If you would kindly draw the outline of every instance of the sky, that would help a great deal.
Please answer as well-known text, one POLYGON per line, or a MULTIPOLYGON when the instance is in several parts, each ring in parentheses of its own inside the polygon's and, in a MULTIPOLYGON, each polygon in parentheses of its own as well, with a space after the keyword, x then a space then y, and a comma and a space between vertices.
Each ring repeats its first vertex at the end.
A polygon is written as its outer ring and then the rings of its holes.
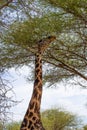
MULTIPOLYGON (((54 108, 62 108, 73 113, 73 114, 77 114, 77 115, 82 117, 85 123, 87 124, 87 109, 86 105, 87 101, 87 89, 82 89, 81 87, 77 86, 66 85, 62 83, 59 83, 56 88, 46 88, 44 85, 42 100, 41 106, 41 110, 44 110, 54 108)), ((21 69, 17 69, 16 72, 14 68, 13 68, 9 70, 9 73, 5 74, 5 78, 11 79, 10 80, 11 82, 14 87, 13 88, 13 89, 15 93, 14 98, 15 96, 15 100, 22 101, 12 108, 11 111, 13 114, 11 115, 13 120, 15 121, 19 121, 22 120, 25 113, 27 109, 32 93, 33 85, 33 80, 32 83, 28 82, 27 83, 26 77, 27 77, 29 73, 29 69, 26 67, 22 67, 21 69)))

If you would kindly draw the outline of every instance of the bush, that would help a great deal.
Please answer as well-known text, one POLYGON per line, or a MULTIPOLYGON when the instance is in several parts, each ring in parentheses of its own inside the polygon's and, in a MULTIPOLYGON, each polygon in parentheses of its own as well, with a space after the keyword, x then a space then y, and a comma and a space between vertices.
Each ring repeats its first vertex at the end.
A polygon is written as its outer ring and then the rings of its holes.
POLYGON ((78 129, 76 128, 80 125, 77 125, 81 123, 76 116, 77 115, 74 115, 68 112, 58 109, 50 109, 52 110, 47 110, 42 113, 42 118, 43 124, 46 130, 68 130, 75 129, 73 130, 78 129))

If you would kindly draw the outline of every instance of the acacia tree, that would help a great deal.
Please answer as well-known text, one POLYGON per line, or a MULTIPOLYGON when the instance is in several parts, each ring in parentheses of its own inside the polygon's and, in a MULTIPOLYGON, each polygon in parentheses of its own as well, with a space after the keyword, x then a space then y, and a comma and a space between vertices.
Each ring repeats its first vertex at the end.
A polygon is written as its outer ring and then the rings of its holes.
POLYGON ((60 109, 49 109, 51 110, 47 110, 43 112, 42 113, 42 120, 44 125, 46 129, 47 130, 69 130, 74 129, 75 130, 79 129, 79 126, 80 128, 82 124, 80 123, 82 123, 81 119, 80 119, 75 115, 60 109))
MULTIPOLYGON (((13 21, 9 26, 7 30, 3 31, 3 34, 1 38, 2 46, 1 45, 3 51, 1 53, 1 66, 3 65, 5 69, 5 67, 9 68, 15 66, 25 65, 29 65, 34 59, 33 57, 36 52, 37 46, 37 41, 49 35, 56 35, 57 38, 54 44, 51 45, 49 51, 46 52, 43 58, 43 61, 49 65, 50 63, 50 68, 45 71, 44 72, 44 80, 48 81, 49 83, 53 84, 63 79, 68 79, 74 77, 80 77, 85 80, 87 80, 86 72, 87 60, 87 34, 86 36, 87 28, 86 15, 87 11, 86 9, 87 3, 85 0, 83 1, 77 0, 76 2, 73 0, 64 1, 56 0, 58 1, 47 0, 47 3, 43 1, 35 1, 29 2, 28 0, 24 2, 22 1, 18 1, 18 7, 21 7, 20 8, 17 12, 19 17, 23 18, 22 19, 18 18, 17 20, 15 16, 16 21, 14 23, 14 19, 13 21), (20 9, 21 9, 21 13, 19 13, 20 9), (22 6, 23 8, 22 10, 21 8, 22 6)), ((17 5, 16 4, 16 8, 17 10, 17 5)))

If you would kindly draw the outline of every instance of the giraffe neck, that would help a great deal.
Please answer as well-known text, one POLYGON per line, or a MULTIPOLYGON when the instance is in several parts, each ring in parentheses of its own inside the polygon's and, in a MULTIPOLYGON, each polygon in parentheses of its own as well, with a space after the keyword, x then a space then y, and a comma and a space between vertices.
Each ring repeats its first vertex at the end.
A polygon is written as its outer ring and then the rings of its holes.
POLYGON ((39 53, 35 55, 35 80, 33 90, 32 96, 30 101, 29 106, 25 115, 23 122, 21 126, 21 129, 19 130, 45 130, 43 127, 41 120, 40 113, 41 98, 42 96, 42 58, 41 53, 39 53))
POLYGON ((38 54, 36 54, 35 57, 35 78, 33 92, 31 100, 29 105, 33 108, 34 112, 38 114, 38 117, 40 112, 40 108, 42 93, 42 57, 40 53, 38 54))
POLYGON ((45 130, 42 124, 40 116, 40 108, 42 93, 42 59, 41 57, 44 52, 48 47, 50 43, 56 39, 56 37, 54 36, 50 36, 44 39, 39 41, 38 44, 38 51, 35 57, 35 79, 33 91, 31 99, 26 113, 22 122, 20 130, 45 130))

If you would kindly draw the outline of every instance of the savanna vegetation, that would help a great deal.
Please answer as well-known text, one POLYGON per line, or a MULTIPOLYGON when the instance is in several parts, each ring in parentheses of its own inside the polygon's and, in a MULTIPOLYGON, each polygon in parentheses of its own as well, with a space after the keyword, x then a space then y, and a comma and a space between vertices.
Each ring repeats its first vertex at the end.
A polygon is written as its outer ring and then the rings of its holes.
MULTIPOLYGON (((81 121, 80 117, 76 116, 77 115, 71 114, 71 113, 61 109, 49 109, 51 110, 47 110, 43 112, 42 113, 42 119, 44 126, 46 130, 86 130, 87 128, 87 126, 84 126, 82 123, 82 119, 81 121)), ((20 123, 22 122, 13 122, 9 123, 5 126, 6 130, 19 130, 20 128, 20 123)), ((0 130, 3 130, 2 127, 0 130)))

